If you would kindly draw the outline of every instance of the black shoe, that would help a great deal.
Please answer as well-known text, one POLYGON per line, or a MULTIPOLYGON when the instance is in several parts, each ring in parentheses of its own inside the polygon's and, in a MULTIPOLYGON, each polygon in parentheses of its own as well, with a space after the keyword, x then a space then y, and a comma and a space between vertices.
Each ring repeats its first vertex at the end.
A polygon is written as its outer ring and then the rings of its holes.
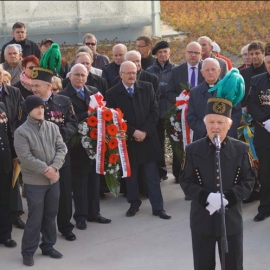
POLYGON ((95 222, 103 224, 106 224, 111 223, 111 219, 108 219, 104 217, 99 214, 98 215, 94 217, 90 217, 86 220, 90 222, 95 222))
POLYGON ((168 178, 168 176, 166 175, 161 177, 161 181, 167 180, 168 178))
POLYGON ((76 237, 74 233, 72 232, 69 232, 61 234, 64 236, 66 240, 71 241, 77 240, 76 239, 76 237))
POLYGON ((16 227, 20 229, 24 229, 25 228, 25 224, 21 219, 19 215, 18 218, 13 221, 12 224, 16 226, 16 227))
POLYGON ((186 196, 185 197, 186 202, 187 201, 191 201, 192 199, 186 196))
POLYGON ((52 258, 59 259, 63 257, 63 255, 59 252, 53 248, 52 248, 47 251, 42 251, 42 255, 49 256, 52 258))
POLYGON ((17 245, 17 244, 14 240, 10 239, 8 239, 2 243, 4 244, 4 245, 9 248, 16 247, 17 245))
POLYGON ((33 254, 29 253, 24 253, 23 255, 22 253, 23 259, 23 264, 27 266, 32 266, 34 265, 33 254))
POLYGON ((135 214, 139 211, 139 207, 133 207, 131 206, 126 213, 126 216, 129 217, 135 216, 135 214))
POLYGON ((180 181, 179 177, 175 177, 174 179, 176 184, 177 182, 177 184, 181 182, 180 181))
POLYGON ((156 216, 158 216, 162 219, 170 219, 171 217, 171 216, 167 214, 164 210, 159 210, 157 211, 153 211, 153 215, 156 216))
POLYGON ((262 221, 266 218, 270 216, 270 213, 260 213, 260 212, 254 217, 254 221, 258 222, 262 221))
POLYGON ((259 200, 259 192, 254 190, 253 190, 249 197, 247 199, 243 200, 243 204, 251 203, 252 202, 256 200, 259 200))
POLYGON ((76 223, 76 227, 81 230, 85 230, 87 227, 87 226, 86 222, 82 220, 78 220, 76 223))

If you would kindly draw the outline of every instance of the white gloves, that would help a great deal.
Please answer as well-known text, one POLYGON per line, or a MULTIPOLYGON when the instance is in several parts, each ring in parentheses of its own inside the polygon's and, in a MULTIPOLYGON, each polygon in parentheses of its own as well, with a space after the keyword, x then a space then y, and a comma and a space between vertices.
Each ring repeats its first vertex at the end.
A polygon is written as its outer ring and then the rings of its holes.
POLYGON ((270 119, 267 120, 263 122, 265 128, 269 133, 270 131, 270 119))
MULTIPOLYGON (((210 193, 207 199, 207 202, 210 204, 205 208, 209 211, 210 215, 217 211, 221 208, 221 202, 220 193, 210 193)), ((227 204, 228 206, 228 199, 227 201, 224 197, 223 200, 224 207, 226 207, 227 204)))

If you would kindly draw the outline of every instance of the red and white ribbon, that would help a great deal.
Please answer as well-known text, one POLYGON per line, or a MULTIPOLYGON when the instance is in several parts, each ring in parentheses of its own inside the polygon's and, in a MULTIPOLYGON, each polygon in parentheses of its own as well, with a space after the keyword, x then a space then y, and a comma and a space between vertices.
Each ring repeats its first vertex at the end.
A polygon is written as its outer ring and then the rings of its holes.
POLYGON ((106 128, 105 121, 102 117, 103 111, 104 111, 104 107, 98 107, 97 110, 97 117, 98 121, 97 128, 97 140, 96 159, 96 172, 99 174, 105 174, 104 168, 105 158, 106 143, 105 139, 106 133, 106 128))
POLYGON ((90 96, 90 101, 88 107, 88 111, 93 112, 95 111, 97 107, 104 107, 106 105, 106 101, 103 101, 104 97, 103 96, 100 92, 98 92, 95 94, 90 96))
POLYGON ((190 93, 185 90, 183 90, 179 96, 180 97, 176 97, 176 101, 175 105, 178 109, 182 110, 181 117, 182 132, 183 138, 183 144, 184 150, 186 146, 192 142, 193 138, 193 130, 191 130, 186 120, 187 110, 188 110, 188 106, 190 95, 190 93))

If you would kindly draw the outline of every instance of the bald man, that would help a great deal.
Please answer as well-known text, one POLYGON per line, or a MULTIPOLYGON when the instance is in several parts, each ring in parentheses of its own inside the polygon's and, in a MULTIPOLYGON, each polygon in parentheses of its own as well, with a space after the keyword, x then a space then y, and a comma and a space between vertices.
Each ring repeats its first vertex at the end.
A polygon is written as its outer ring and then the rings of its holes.
POLYGON ((127 47, 123 44, 119 43, 114 46, 112 50, 113 62, 103 67, 102 77, 107 81, 108 88, 111 88, 113 85, 113 79, 119 75, 120 64, 121 65, 124 60, 124 55, 125 55, 127 51, 127 47))

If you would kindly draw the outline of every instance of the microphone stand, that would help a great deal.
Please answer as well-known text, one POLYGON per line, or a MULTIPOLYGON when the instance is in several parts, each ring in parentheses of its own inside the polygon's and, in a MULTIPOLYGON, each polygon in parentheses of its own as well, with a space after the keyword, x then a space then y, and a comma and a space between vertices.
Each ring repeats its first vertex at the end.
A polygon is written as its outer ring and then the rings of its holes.
POLYGON ((221 146, 219 143, 218 147, 216 144, 216 162, 218 163, 219 177, 220 190, 221 204, 220 215, 221 213, 221 229, 222 233, 221 246, 221 251, 222 257, 221 262, 222 270, 225 270, 225 253, 228 253, 228 246, 226 229, 225 218, 225 208, 223 202, 223 192, 222 177, 221 173, 220 156, 220 152, 221 146))

